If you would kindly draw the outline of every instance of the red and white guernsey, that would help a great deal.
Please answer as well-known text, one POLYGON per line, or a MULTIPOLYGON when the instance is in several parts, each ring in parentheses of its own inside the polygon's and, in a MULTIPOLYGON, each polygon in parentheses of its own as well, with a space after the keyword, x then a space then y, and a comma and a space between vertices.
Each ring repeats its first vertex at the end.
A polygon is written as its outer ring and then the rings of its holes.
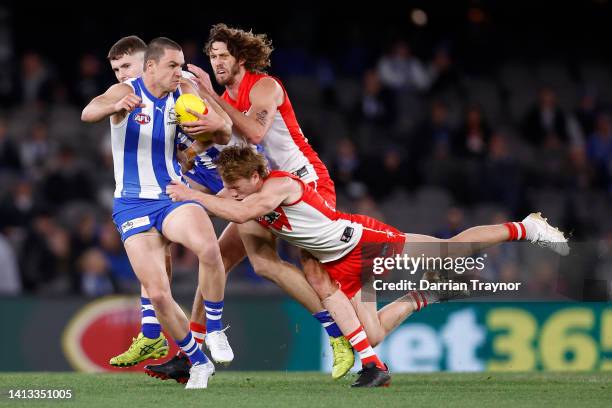
POLYGON ((297 181, 302 185, 303 193, 299 200, 293 203, 281 205, 270 213, 257 219, 260 224, 269 229, 278 237, 308 251, 323 263, 340 259, 350 252, 359 243, 363 230, 362 224, 353 220, 354 216, 337 211, 327 203, 323 197, 298 177, 290 173, 282 171, 272 171, 266 179, 281 177, 289 177, 297 181))
MULTIPOLYGON (((319 180, 326 182, 331 181, 328 171, 303 134, 297 120, 286 90, 279 79, 272 77, 283 89, 284 103, 279 106, 269 130, 264 137, 261 144, 264 150, 264 154, 268 160, 272 170, 282 170, 296 175, 301 178, 304 182, 309 183, 319 180)), ((249 95, 253 86, 261 79, 269 76, 265 74, 246 71, 239 88, 237 100, 230 97, 227 91, 221 96, 235 108, 246 114, 251 106, 249 95)))

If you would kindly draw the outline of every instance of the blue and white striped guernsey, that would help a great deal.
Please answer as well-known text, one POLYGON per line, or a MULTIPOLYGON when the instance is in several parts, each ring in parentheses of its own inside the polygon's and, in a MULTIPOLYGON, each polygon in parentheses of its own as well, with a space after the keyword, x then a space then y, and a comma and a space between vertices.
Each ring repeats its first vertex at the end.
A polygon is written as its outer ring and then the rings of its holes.
MULTIPOLYGON (((227 147, 234 146, 252 146, 255 152, 257 151, 256 147, 247 143, 243 138, 232 133, 229 141, 227 145, 214 144, 205 151, 198 154, 195 159, 195 164, 197 166, 211 170, 216 168, 216 164, 214 163, 221 151, 227 147)), ((178 143, 186 147, 190 147, 194 140, 182 132, 178 132, 177 139, 178 143)))
POLYGON ((142 102, 146 107, 134 109, 121 123, 114 125, 111 120, 111 137, 116 187, 114 197, 119 198, 124 197, 150 199, 167 199, 166 186, 173 180, 181 180, 180 166, 176 159, 176 137, 179 129, 176 123, 174 108, 175 101, 180 95, 180 88, 163 98, 156 98, 147 90, 141 77, 123 82, 133 88, 135 94, 142 98, 142 102))

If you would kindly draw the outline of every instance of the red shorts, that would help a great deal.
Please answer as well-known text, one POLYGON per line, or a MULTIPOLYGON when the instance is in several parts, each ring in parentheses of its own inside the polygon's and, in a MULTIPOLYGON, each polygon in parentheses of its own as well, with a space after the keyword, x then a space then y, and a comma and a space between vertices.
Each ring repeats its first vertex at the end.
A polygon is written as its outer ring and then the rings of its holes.
POLYGON ((329 205, 335 208, 336 206, 336 197, 335 186, 331 178, 320 178, 317 180, 307 184, 311 187, 320 195, 326 200, 329 205))
POLYGON ((362 282, 372 276, 373 258, 380 256, 388 257, 402 253, 406 238, 404 233, 374 218, 363 215, 353 215, 352 220, 363 225, 363 232, 359 243, 345 256, 337 260, 322 264, 323 268, 327 271, 331 278, 336 281, 340 288, 350 300, 361 288, 362 282))

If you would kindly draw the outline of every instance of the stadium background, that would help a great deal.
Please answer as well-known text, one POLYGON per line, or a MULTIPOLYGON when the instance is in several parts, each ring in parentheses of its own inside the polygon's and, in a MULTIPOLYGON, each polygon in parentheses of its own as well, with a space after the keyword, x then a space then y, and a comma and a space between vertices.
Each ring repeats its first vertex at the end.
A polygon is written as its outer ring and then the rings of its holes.
MULTIPOLYGON (((522 217, 533 209, 543 210, 553 222, 594 248, 589 277, 609 283, 612 264, 612 122, 612 70, 608 39, 612 37, 611 4, 603 0, 560 4, 486 1, 408 2, 400 6, 318 8, 306 3, 280 9, 257 4, 257 11, 215 6, 178 11, 135 6, 80 10, 59 6, 0 5, 0 325, 0 371, 102 369, 109 356, 127 346, 138 328, 137 286, 110 217, 113 182, 107 123, 87 127, 78 120, 82 107, 114 81, 104 55, 120 36, 137 34, 147 41, 163 34, 183 44, 187 61, 209 69, 201 50, 210 25, 220 21, 270 35, 275 46, 270 72, 284 80, 304 132, 333 174, 341 209, 373 215, 406 231, 449 237, 467 225, 522 217), (80 366, 73 361, 90 359, 93 363, 80 366)), ((591 303, 461 303, 437 306, 409 320, 380 347, 393 371, 480 370, 612 370, 612 309, 608 302, 591 303)), ((237 358, 232 368, 258 370, 317 370, 329 368, 327 345, 316 321, 269 283, 258 279, 245 263, 229 277, 226 313, 237 358)), ((558 280, 556 264, 523 261, 520 252, 503 251, 490 271, 494 279, 511 281, 528 274, 534 297, 558 280)), ((195 257, 174 247, 174 293, 188 309, 195 283, 195 257)), ((296 260, 296 252, 282 245, 285 258, 296 260)), ((609 299, 606 293, 594 297, 602 302, 609 299)))

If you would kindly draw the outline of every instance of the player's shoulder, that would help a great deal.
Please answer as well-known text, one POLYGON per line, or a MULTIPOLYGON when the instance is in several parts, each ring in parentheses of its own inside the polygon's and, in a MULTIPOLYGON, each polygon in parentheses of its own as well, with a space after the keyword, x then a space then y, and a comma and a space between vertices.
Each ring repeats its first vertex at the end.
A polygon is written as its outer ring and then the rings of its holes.
POLYGON ((268 93, 272 92, 276 93, 277 92, 282 92, 282 88, 280 84, 279 84, 277 80, 269 76, 263 76, 255 82, 251 89, 251 93, 255 92, 259 92, 259 91, 268 93))
POLYGON ((114 84, 110 86, 106 93, 118 96, 124 95, 123 96, 134 92, 134 88, 128 80, 125 81, 120 83, 114 84))
POLYGON ((288 192, 293 191, 297 191, 302 189, 300 180, 292 174, 287 172, 275 170, 270 173, 266 179, 265 185, 268 185, 268 188, 272 190, 288 192))
POLYGON ((283 103, 284 93, 282 86, 273 78, 268 76, 263 76, 254 84, 249 93, 249 98, 252 103, 274 101, 278 106, 283 103))
POLYGON ((276 186, 291 184, 294 178, 292 174, 287 172, 276 170, 272 170, 268 175, 265 180, 265 185, 276 186))

